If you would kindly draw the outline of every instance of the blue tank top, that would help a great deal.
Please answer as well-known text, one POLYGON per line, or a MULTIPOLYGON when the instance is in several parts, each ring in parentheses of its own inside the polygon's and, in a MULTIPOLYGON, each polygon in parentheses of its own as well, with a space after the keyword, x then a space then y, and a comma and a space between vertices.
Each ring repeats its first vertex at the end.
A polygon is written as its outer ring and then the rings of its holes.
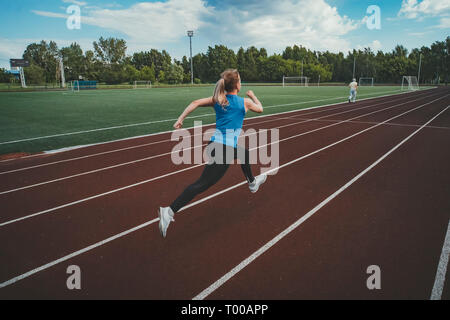
POLYGON ((216 130, 214 135, 212 137, 210 141, 234 147, 235 149, 237 146, 238 138, 241 132, 244 118, 246 113, 244 102, 244 99, 236 95, 225 95, 230 105, 223 107, 217 103, 214 106, 216 114, 216 130))

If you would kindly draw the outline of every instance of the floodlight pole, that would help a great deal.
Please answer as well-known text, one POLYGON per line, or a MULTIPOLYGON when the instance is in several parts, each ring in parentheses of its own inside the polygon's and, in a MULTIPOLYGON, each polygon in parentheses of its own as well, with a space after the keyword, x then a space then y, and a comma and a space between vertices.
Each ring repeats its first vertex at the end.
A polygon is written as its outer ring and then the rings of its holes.
POLYGON ((60 70, 61 76, 61 86, 62 88, 66 88, 65 73, 64 69, 63 58, 61 57, 59 57, 60 70))
POLYGON ((420 78, 421 68, 422 54, 420 54, 419 66, 418 75, 418 84, 420 84, 420 78))
POLYGON ((19 67, 19 70, 21 82, 21 87, 23 88, 27 88, 25 76, 23 67, 19 67))
POLYGON ((303 69, 304 61, 302 58, 302 73, 301 71, 302 75, 301 74, 302 78, 304 74, 303 73, 303 69))
POLYGON ((193 71, 193 67, 192 50, 192 38, 194 35, 194 31, 188 31, 187 33, 190 39, 190 51, 191 73, 191 84, 195 83, 194 82, 193 71))
POLYGON ((353 71, 353 78, 355 78, 355 74, 356 60, 356 56, 354 56, 354 60, 353 71))

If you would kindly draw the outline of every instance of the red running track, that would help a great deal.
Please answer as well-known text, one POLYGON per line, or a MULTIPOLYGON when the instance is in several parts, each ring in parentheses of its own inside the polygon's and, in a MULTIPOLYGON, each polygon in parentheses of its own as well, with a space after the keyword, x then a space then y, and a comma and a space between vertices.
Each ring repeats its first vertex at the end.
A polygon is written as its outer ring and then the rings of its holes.
MULTIPOLYGON (((156 209, 161 205, 167 205, 202 172, 202 167, 189 165, 174 166, 169 158, 175 142, 170 142, 170 133, 88 147, 51 155, 33 157, 0 163, 0 205, 2 209, 0 224, 1 283, 0 298, 41 299, 69 298, 108 299, 192 299, 213 284, 365 169, 415 131, 420 131, 285 237, 219 286, 214 287, 205 299, 430 299, 450 214, 449 184, 450 136, 450 92, 444 88, 361 101, 356 104, 342 104, 246 120, 246 128, 263 129, 280 128, 280 166, 306 155, 306 157, 281 169, 269 179, 257 194, 251 194, 246 186, 239 186, 221 194, 217 193, 243 181, 239 166, 232 166, 222 181, 193 201, 216 195, 181 212, 169 229, 167 239, 162 239, 158 232, 156 209), (69 291, 66 286, 66 268, 76 264, 82 269, 82 290, 69 291), (368 265, 381 266, 382 290, 367 290, 368 265), (101 241, 148 222, 145 226, 105 243, 101 241), (420 127, 437 115, 424 129, 420 127)), ((449 292, 447 280, 442 297, 448 299, 449 292)), ((258 173, 261 165, 256 165, 253 170, 258 173)))

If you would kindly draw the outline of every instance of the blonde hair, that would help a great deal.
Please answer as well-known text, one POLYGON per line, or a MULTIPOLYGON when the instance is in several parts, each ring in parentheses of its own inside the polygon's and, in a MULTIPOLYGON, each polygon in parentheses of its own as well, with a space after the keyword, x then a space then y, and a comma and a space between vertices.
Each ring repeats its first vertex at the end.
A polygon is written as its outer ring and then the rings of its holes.
POLYGON ((226 97, 226 92, 230 92, 236 89, 238 84, 240 80, 240 76, 238 70, 234 69, 227 69, 221 74, 221 78, 216 84, 213 97, 214 102, 217 103, 223 107, 230 105, 226 97))

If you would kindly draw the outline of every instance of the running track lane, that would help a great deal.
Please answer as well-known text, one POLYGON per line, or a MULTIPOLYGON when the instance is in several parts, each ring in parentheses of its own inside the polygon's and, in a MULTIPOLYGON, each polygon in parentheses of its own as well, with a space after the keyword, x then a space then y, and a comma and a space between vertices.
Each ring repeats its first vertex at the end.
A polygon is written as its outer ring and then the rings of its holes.
MULTIPOLYGON (((138 193, 132 190, 128 192, 101 198, 78 205, 48 213, 44 216, 16 222, 11 225, 6 226, 4 234, 4 243, 11 243, 3 248, 4 255, 11 258, 12 263, 3 276, 7 277, 10 272, 24 272, 38 264, 42 264, 56 256, 62 256, 77 249, 98 241, 144 222, 148 220, 149 205, 141 199, 146 198, 151 194, 141 194, 147 189, 140 189, 138 193), (67 229, 83 230, 82 237, 67 237, 67 229), (34 219, 39 219, 39 234, 23 232, 37 227, 34 219), (28 255, 15 258, 17 251, 29 251, 28 255), (60 228, 53 228, 56 224, 60 228), (60 244, 64 241, 64 245, 60 244)), ((334 130, 325 134, 319 131, 312 135, 303 136, 300 141, 292 141, 294 147, 285 147, 280 161, 287 162, 298 157, 298 148, 305 153, 311 152, 336 141, 336 138, 344 138, 368 126, 366 125, 352 124, 348 126, 343 126, 338 131, 334 130)), ((34 201, 32 196, 26 194, 22 196, 28 199, 27 204, 31 206, 36 203, 41 206, 42 198, 36 197, 34 201)), ((167 192, 168 198, 164 200, 165 194, 161 197, 150 195, 155 201, 168 202, 174 199, 173 193, 167 192)), ((162 190, 171 190, 171 178, 158 183, 162 190)), ((182 181, 192 181, 197 178, 203 168, 199 167, 195 174, 189 174, 182 181)), ((223 188, 223 184, 219 184, 204 195, 211 194, 223 188)), ((226 179, 228 185, 233 185, 241 179, 241 175, 237 175, 229 183, 226 179)), ((81 189, 85 186, 71 185, 66 188, 81 189)), ((181 192, 185 185, 180 185, 176 191, 181 192)), ((53 195, 56 191, 48 190, 47 194, 53 195)), ((382 114, 384 120, 390 116, 382 114)), ((157 207, 158 203, 154 203, 153 208, 157 207)))
MULTIPOLYGON (((0 194, 0 205, 7 209, 1 223, 19 217, 26 216, 32 213, 55 207, 100 193, 108 191, 178 170, 188 169, 190 165, 175 166, 169 159, 170 155, 163 156, 144 161, 72 178, 34 187, 5 194, 0 194), (24 197, 30 201, 23 202, 24 197)), ((49 171, 56 172, 59 178, 87 171, 77 162, 77 166, 67 164, 59 168, 41 168, 32 172, 26 171, 16 172, 6 175, 4 183, 18 183, 15 187, 26 187, 39 182, 51 181, 46 176, 49 171), (42 174, 46 178, 40 178, 42 174)), ((358 106, 349 110, 334 112, 327 115, 320 114, 320 118, 326 117, 328 118, 334 114, 340 114, 340 121, 361 116, 373 112, 377 115, 379 111, 383 113, 395 114, 399 110, 408 110, 408 103, 399 100, 389 111, 382 111, 386 105, 366 106, 358 106)), ((305 131, 336 124, 329 124, 323 125, 317 122, 305 120, 288 120, 293 122, 287 122, 283 119, 278 121, 279 125, 271 124, 277 126, 282 126, 280 139, 284 138, 294 134, 300 126, 305 131)), ((418 101, 425 101, 432 98, 428 95, 423 97, 417 97, 418 101)), ((2 191, 11 190, 11 186, 3 186, 2 191)), ((265 123, 254 128, 267 128, 265 123)), ((281 143, 296 143, 297 139, 281 143)), ((154 151, 150 156, 154 156, 162 151, 154 151)), ((321 135, 321 131, 315 133, 321 135)), ((369 119, 364 117, 359 119, 369 119)), ((168 149, 167 154, 172 149, 168 149)))
MULTIPOLYGON (((292 189, 287 191, 286 185, 290 185, 287 183, 275 183, 275 181, 269 191, 269 187, 266 187, 253 198, 242 197, 239 192, 245 192, 242 188, 205 203, 189 210, 195 211, 195 214, 184 214, 177 217, 177 222, 170 231, 170 238, 163 242, 159 241, 158 235, 154 235, 156 228, 151 228, 141 231, 147 234, 143 237, 146 241, 137 241, 141 244, 129 247, 130 241, 136 242, 136 236, 142 232, 140 231, 135 234, 130 236, 127 240, 123 240, 116 242, 116 246, 110 245, 104 247, 98 250, 103 251, 110 247, 111 251, 109 256, 110 262, 114 262, 111 260, 120 260, 108 266, 114 265, 119 268, 112 270, 106 268, 106 272, 114 273, 117 271, 118 275, 125 270, 120 269, 120 264, 124 264, 131 268, 136 268, 139 270, 145 270, 143 277, 151 276, 149 272, 154 275, 153 271, 158 271, 158 266, 167 264, 167 268, 162 268, 162 273, 159 275, 167 275, 171 278, 170 283, 172 283, 172 278, 179 280, 178 287, 171 287, 172 291, 172 294, 185 290, 189 291, 189 288, 185 288, 185 281, 194 280, 193 283, 198 287, 202 282, 201 278, 191 277, 187 276, 183 282, 183 277, 179 278, 179 272, 183 275, 189 275, 189 270, 194 271, 199 275, 203 275, 204 272, 197 273, 200 269, 208 267, 208 266, 213 269, 218 268, 223 269, 222 272, 227 270, 226 266, 232 266, 236 259, 236 252, 235 252, 229 248, 221 248, 220 244, 226 243, 230 242, 230 246, 238 251, 246 250, 248 246, 250 250, 256 244, 266 241, 259 239, 254 239, 253 236, 266 235, 267 232, 276 232, 280 230, 279 224, 283 217, 288 220, 292 220, 292 212, 289 214, 282 210, 282 212, 278 215, 274 215, 273 212, 267 212, 267 209, 274 210, 271 194, 278 194, 275 189, 280 188, 284 199, 284 194, 292 196, 292 189), (241 216, 244 212, 232 212, 233 208, 242 206, 243 208, 248 207, 245 214, 245 217, 240 217, 243 219, 237 219, 236 215, 241 216), (212 216, 210 211, 209 213, 199 208, 209 205, 209 211, 214 208, 219 211, 212 216), (259 215, 265 215, 251 222, 255 223, 250 225, 250 232, 247 227, 242 229, 243 225, 249 226, 246 222, 248 219, 253 220, 259 215), (183 249, 192 249, 187 251, 192 253, 193 257, 201 258, 203 255, 203 259, 194 259, 191 257, 187 256, 183 249), (143 266, 133 262, 137 262, 136 259, 141 259, 148 264, 143 266), (147 256, 143 257, 143 252, 147 252, 149 250, 148 254, 154 258, 158 258, 158 251, 160 259, 152 259, 147 256), (188 228, 186 224, 189 219, 195 219, 196 223, 190 224, 188 228), (130 249, 131 248, 138 248, 141 253, 139 258, 135 256, 140 254, 130 249), (221 234, 228 242, 218 241, 221 234), (271 205, 266 204, 261 206, 261 202, 266 202, 270 198, 271 205), (237 196, 236 202, 233 203, 229 198, 237 196), (239 236, 236 237, 236 227, 244 232, 237 233, 239 236), (127 254, 131 255, 130 260, 120 254, 127 254), (156 243, 163 246, 158 248, 153 247, 156 243), (123 244, 125 241, 128 245, 122 247, 118 244, 123 244), (173 278, 170 276, 170 270, 174 271, 173 278), (207 263, 212 261, 218 261, 212 265, 207 263), (187 269, 183 268, 179 269, 180 266, 187 265, 187 269), (214 259, 208 259, 208 254, 214 257, 214 259), (210 249, 205 251, 201 250, 201 248, 210 249), (217 256, 218 252, 220 258, 217 260, 217 256), (264 230, 268 228, 273 228, 270 230, 264 230), (156 265, 152 266, 152 261, 156 265), (269 224, 272 220, 273 225, 269 224), (261 225, 261 220, 263 220, 263 224, 261 225), (224 199, 228 197, 228 201, 224 199), (185 236, 189 234, 189 238, 185 236), (234 260, 231 262, 228 260, 234 260)), ((352 161, 362 160, 350 154, 350 159, 341 159, 343 161, 335 161, 340 159, 333 157, 330 159, 327 155, 326 160, 333 162, 327 166, 320 166, 320 161, 324 160, 323 155, 311 158, 314 167, 318 167, 326 168, 325 173, 332 170, 338 164, 345 167, 339 172, 334 172, 339 176, 347 170, 355 170, 351 165, 352 161), (314 164, 314 162, 319 162, 319 165, 314 164)), ((383 144, 391 142, 388 140, 397 140, 394 135, 404 135, 404 133, 412 130, 411 128, 399 127, 383 127, 382 130, 376 129, 373 133, 381 131, 385 133, 378 135, 374 135, 375 143, 379 144, 380 136, 384 138, 382 142, 383 144)), ((299 178, 298 174, 292 175, 292 169, 282 169, 279 174, 269 180, 279 180, 280 176, 285 171, 287 175, 285 180, 299 178)), ((313 174, 309 179, 312 179, 311 182, 319 182, 318 186, 322 186, 324 190, 329 187, 326 182, 331 177, 326 175, 322 178, 326 181, 316 181, 318 177, 313 174)), ((98 284, 102 282, 102 270, 97 269, 90 272, 98 272, 91 279, 98 284)), ((18 287, 26 283, 29 283, 32 279, 36 280, 42 277, 43 274, 48 272, 42 273, 13 286, 18 287)), ((308 177, 304 186, 302 182, 303 188, 307 187, 311 188, 311 197, 316 196, 313 183, 309 184, 308 177)), ((148 290, 150 294, 158 294, 157 290, 158 286, 151 286, 143 291, 148 290)), ((363 157, 366 158, 371 152, 375 152, 381 146, 376 146, 376 149, 371 147, 367 152, 363 152, 363 157)), ((371 135, 368 133, 354 139, 362 139, 361 146, 367 143, 365 138, 371 135)), ((160 291, 161 295, 153 296, 154 298, 159 298, 170 297, 170 291, 165 293, 160 291)), ((233 167, 229 172, 234 176, 238 177, 241 173, 233 167)), ((129 289, 132 298, 133 294, 142 294, 142 290, 135 292, 129 288, 123 292, 125 295, 129 289)), ((299 176, 302 178, 312 175, 308 171, 311 171, 311 164, 309 170, 299 176)), ((131 273, 131 279, 135 280, 140 278, 138 273, 131 273)), ((357 155, 362 150, 352 150, 351 148, 347 148, 346 152, 351 153, 356 151, 357 155)), ((85 274, 82 278, 88 277, 87 282, 90 283, 89 278, 89 270, 86 270, 87 275, 85 274)), ((327 193, 321 188, 316 188, 317 193, 327 193)), ((107 292, 106 295, 110 294, 113 296, 120 293, 118 292, 107 292)), ((121 283, 120 279, 125 280, 123 272, 121 277, 120 275, 117 280, 121 283)), ((94 255, 101 261, 103 260, 102 254, 98 255, 94 255)), ((300 197, 295 191, 293 199, 299 198, 300 197)), ((301 167, 306 166, 307 159, 302 163, 301 167)), ((41 290, 34 290, 35 293, 42 293, 42 287, 41 290)), ((43 291, 49 293, 53 290, 44 289, 43 291)), ((158 283, 158 277, 157 277, 152 280, 158 283)), ((94 289, 89 296, 92 297, 95 291, 94 289)), ((73 260, 81 259, 84 257, 81 256, 73 260)), ((61 277, 65 279, 64 271, 61 277)), ((126 284, 127 281, 123 281, 122 286, 126 284)), ((214 280, 214 276, 208 281, 214 280)), ((318 176, 320 177, 321 172, 318 172, 318 176)), ((84 256, 91 256, 89 253, 84 256)), ((336 147, 336 149, 341 149, 341 147, 336 147)), ((90 287, 91 291, 95 287, 90 287)), ((181 297, 186 298, 186 296, 181 295, 181 297)), ((337 179, 335 178, 330 180, 333 181, 337 179)), ((216 270, 215 273, 221 273, 216 270)), ((292 168, 297 167, 295 164, 292 168)), ((58 267, 52 268, 57 270, 58 267)), ((107 255, 103 255, 106 259, 107 255)), ((148 281, 147 277, 144 281, 148 281)), ((115 287, 115 283, 111 286, 115 287)), ((304 193, 299 192, 302 194, 302 198, 304 193)), ((329 151, 332 152, 334 148, 329 151)), ((360 164, 356 164, 355 167, 359 165, 360 164)), ((440 250, 439 245, 438 246, 438 250, 440 250)), ((304 199, 310 201, 310 200, 311 199, 304 199)), ((147 297, 153 297, 151 296, 144 296, 147 297)), ((98 289, 101 289, 101 285, 98 289)), ((32 288, 30 292, 33 292, 32 288)))
MULTIPOLYGON (((41 154, 12 160, 0 161, 1 172, 8 170, 16 169, 32 165, 44 164, 49 162, 66 160, 71 158, 88 156, 99 153, 112 152, 119 149, 128 148, 133 152, 139 148, 149 146, 154 146, 162 142, 165 143, 170 140, 171 132, 163 133, 129 139, 103 143, 62 152, 47 154, 41 154), (142 147, 135 148, 140 145, 142 147)), ((434 89, 404 94, 398 94, 386 97, 374 98, 358 101, 358 105, 370 104, 380 102, 387 102, 393 99, 399 99, 426 94, 435 90, 434 89)), ((347 103, 340 103, 316 108, 285 112, 280 113, 284 116, 291 116, 304 113, 317 112, 353 107, 347 103)), ((265 115, 246 119, 244 125, 257 122, 268 121, 273 118, 274 120, 279 114, 265 115)), ((209 128, 213 125, 206 125, 205 127, 209 128)))
MULTIPOLYGON (((114 150, 104 151, 109 153, 100 152, 99 156, 94 156, 96 153, 77 155, 78 150, 59 154, 44 160, 41 158, 34 158, 26 159, 28 166, 20 165, 22 159, 15 162, 5 162, 0 173, 1 181, 0 188, 0 192, 9 190, 27 185, 32 185, 61 178, 66 176, 88 172, 129 162, 133 162, 136 164, 142 163, 148 167, 152 157, 156 157, 162 153, 170 153, 175 143, 170 141, 169 137, 163 136, 160 140, 143 143, 140 142, 125 148, 121 148, 114 150), (135 162, 140 159, 148 159, 144 161, 135 162), (62 159, 57 158, 62 155, 66 157, 62 159), (73 153, 72 158, 67 156, 73 153), (152 154, 151 151, 157 151, 152 154), (35 163, 28 163, 31 161, 35 163)), ((306 112, 298 112, 287 114, 283 117, 287 118, 280 121, 278 116, 273 116, 265 118, 259 118, 256 122, 249 118, 245 123, 244 128, 252 127, 261 123, 266 128, 271 127, 271 122, 288 123, 290 118, 294 118, 299 115, 311 117, 312 114, 323 117, 340 111, 346 113, 353 106, 347 105, 336 106, 332 109, 328 108, 320 108, 306 112)), ((358 108, 366 108, 380 103, 381 99, 372 102, 371 101, 358 103, 358 108)), ((411 94, 407 97, 401 96, 392 98, 392 101, 406 101, 411 94)), ((418 96, 427 95, 427 91, 418 96)), ((123 170, 125 166, 120 166, 119 170, 123 170)), ((133 163, 127 165, 130 167, 133 163)))
MULTIPOLYGON (((208 299, 390 299, 429 299, 432 289, 440 256, 450 217, 450 167, 450 149, 443 147, 450 144, 450 131, 428 128, 424 129, 350 187, 306 222, 209 296, 208 299), (366 281, 369 276, 366 271, 370 265, 378 265, 381 269, 381 290, 367 290, 366 281)), ((446 126, 450 127, 450 110, 448 109, 436 121, 446 119, 446 126)), ((447 299, 450 289, 448 277, 442 297, 447 299)), ((291 209, 305 213, 300 207, 291 209)))

